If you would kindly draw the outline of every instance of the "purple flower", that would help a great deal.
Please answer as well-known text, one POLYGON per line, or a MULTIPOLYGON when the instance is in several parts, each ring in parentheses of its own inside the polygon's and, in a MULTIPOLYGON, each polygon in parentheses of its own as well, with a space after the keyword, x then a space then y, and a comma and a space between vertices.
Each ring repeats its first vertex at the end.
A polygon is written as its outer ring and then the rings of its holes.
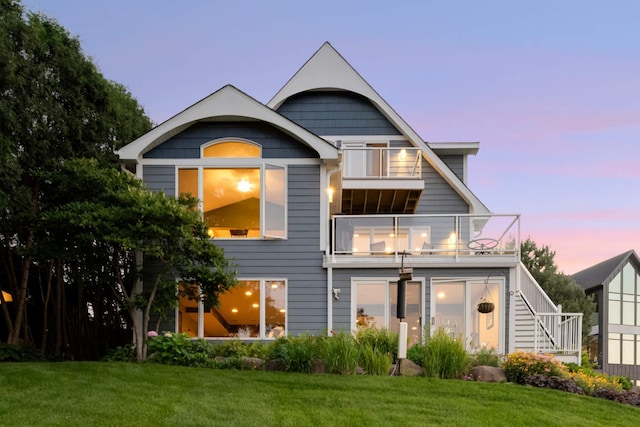
POLYGON ((151 330, 152 331, 148 331, 147 335, 149 338, 153 337, 157 337, 158 335, 159 334, 155 331, 151 330))

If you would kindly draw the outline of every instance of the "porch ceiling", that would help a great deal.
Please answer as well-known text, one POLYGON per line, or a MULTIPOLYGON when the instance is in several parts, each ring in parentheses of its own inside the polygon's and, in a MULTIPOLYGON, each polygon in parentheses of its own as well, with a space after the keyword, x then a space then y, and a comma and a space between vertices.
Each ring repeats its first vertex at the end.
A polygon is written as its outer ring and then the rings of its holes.
POLYGON ((422 191, 417 189, 342 189, 342 213, 350 215, 371 214, 411 214, 415 213, 422 191))

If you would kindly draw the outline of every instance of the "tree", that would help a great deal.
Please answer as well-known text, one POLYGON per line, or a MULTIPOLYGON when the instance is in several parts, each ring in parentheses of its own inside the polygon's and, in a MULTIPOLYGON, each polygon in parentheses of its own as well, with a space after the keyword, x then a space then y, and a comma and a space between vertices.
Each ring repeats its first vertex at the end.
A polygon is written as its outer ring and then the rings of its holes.
POLYGON ((128 313, 134 333, 138 361, 146 358, 146 337, 152 312, 160 313, 164 310, 175 307, 178 280, 198 287, 200 292, 196 297, 213 306, 218 306, 218 295, 236 284, 235 275, 221 249, 210 243, 206 228, 197 209, 197 200, 190 197, 177 199, 146 190, 143 183, 126 172, 111 168, 100 168, 96 160, 76 159, 60 165, 56 174, 56 198, 67 199, 67 203, 56 203, 56 208, 47 213, 45 220, 49 230, 49 246, 62 256, 67 264, 75 266, 69 273, 83 280, 100 276, 114 296, 117 303, 128 313), (166 298, 167 294, 175 295, 173 299, 166 298))
MULTIPOLYGON (((39 242, 46 237, 47 228, 43 221, 43 213, 51 206, 45 206, 44 188, 53 182, 52 171, 65 160, 81 157, 97 159, 100 165, 117 165, 116 149, 148 130, 151 125, 143 110, 123 86, 106 80, 81 50, 80 43, 55 21, 40 14, 26 13, 17 0, 0 0, 0 279, 1 287, 13 296, 13 304, 0 304, 8 343, 34 344, 34 338, 29 328, 28 307, 43 303, 50 294, 43 291, 43 283, 50 282, 44 289, 50 289, 51 281, 64 277, 63 267, 40 250, 44 248, 39 242)), ((58 298, 58 309, 64 301, 58 298)))
POLYGON ((591 328, 591 317, 595 310, 595 303, 592 296, 587 296, 584 290, 569 276, 559 272, 554 260, 555 252, 550 250, 548 246, 537 247, 536 243, 528 239, 521 243, 521 260, 531 274, 555 304, 561 304, 563 312, 574 313, 583 313, 583 341, 588 335, 591 328))

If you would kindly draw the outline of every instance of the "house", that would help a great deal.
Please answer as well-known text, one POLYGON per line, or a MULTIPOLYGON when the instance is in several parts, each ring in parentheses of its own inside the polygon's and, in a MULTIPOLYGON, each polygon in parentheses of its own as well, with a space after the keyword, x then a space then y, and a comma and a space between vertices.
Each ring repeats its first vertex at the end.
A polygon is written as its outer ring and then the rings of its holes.
POLYGON ((324 333, 373 325, 398 330, 397 289, 401 271, 406 282, 406 320, 411 341, 418 342, 428 328, 444 328, 454 335, 462 335, 470 349, 491 345, 501 354, 519 350, 563 353, 577 362, 580 352, 580 315, 562 313, 545 294, 519 261, 520 215, 492 213, 467 186, 467 158, 478 153, 478 142, 445 143, 424 141, 329 43, 325 43, 265 105, 232 86, 224 87, 181 112, 118 151, 121 161, 152 189, 173 197, 186 192, 197 196, 212 239, 237 266, 240 285, 221 297, 221 307, 209 307, 183 298, 166 327, 210 340, 235 338, 263 340, 306 333, 324 333), (493 304, 493 311, 481 314, 477 308, 482 298, 493 304))
POLYGON ((640 259, 633 249, 576 273, 572 277, 585 291, 587 295, 594 295, 596 303, 596 310, 592 324, 588 349, 591 363, 597 363, 598 367, 608 374, 625 376, 632 380, 636 385, 640 385, 640 259))

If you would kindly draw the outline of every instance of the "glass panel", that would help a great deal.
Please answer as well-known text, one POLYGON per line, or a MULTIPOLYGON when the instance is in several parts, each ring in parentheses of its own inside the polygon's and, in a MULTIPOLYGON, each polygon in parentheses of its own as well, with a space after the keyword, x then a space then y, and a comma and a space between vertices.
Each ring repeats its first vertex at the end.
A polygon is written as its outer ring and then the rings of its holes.
POLYGON ((634 363, 634 335, 628 334, 623 334, 622 347, 622 364, 633 365, 634 363))
POLYGON ((229 141, 225 142, 216 143, 203 149, 203 157, 232 157, 236 158, 245 157, 261 157, 261 150, 260 146, 251 143, 239 141, 229 141))
POLYGON ((640 303, 639 301, 636 305, 636 326, 640 326, 640 303))
POLYGON ((358 327, 368 327, 374 325, 381 328, 386 326, 385 317, 385 300, 386 282, 379 283, 363 283, 357 285, 356 296, 357 307, 356 316, 356 323, 358 327))
POLYGON ((177 329, 179 333, 185 333, 191 337, 197 337, 198 333, 198 329, 199 305, 196 297, 198 294, 197 287, 194 285, 179 284, 177 329), (191 295, 191 298, 184 295, 186 294, 191 295))
POLYGON ((623 280, 622 278, 623 293, 628 294, 635 294, 635 270, 631 264, 626 264, 623 270, 623 280))
POLYGON ((498 349, 500 347, 499 336, 499 317, 501 308, 499 303, 500 301, 500 285, 497 283, 489 283, 487 286, 488 291, 485 291, 485 283, 472 283, 470 291, 470 303, 469 308, 470 316, 470 330, 467 335, 468 337, 467 341, 471 344, 472 349, 476 349, 485 347, 498 349), (482 313, 478 312, 477 307, 482 298, 494 304, 494 310, 489 313, 482 313))
POLYGON ((640 335, 636 335, 636 365, 640 365, 640 335))
POLYGON ((237 286, 224 293, 219 296, 220 303, 218 307, 213 307, 205 306, 204 315, 204 337, 236 337, 241 338, 260 337, 260 281, 241 281, 237 286))
POLYGON ((621 307, 621 303, 618 301, 614 300, 610 300, 609 303, 609 323, 612 324, 621 324, 621 313, 620 311, 621 307))
POLYGON ((190 194, 194 197, 198 197, 198 169, 179 169, 178 174, 178 195, 185 194, 190 194))
POLYGON ((264 235, 271 237, 285 238, 286 211, 285 209, 286 183, 285 168, 281 166, 265 165, 265 228, 264 235))
POLYGON ((622 323, 622 324, 627 325, 634 325, 635 321, 635 317, 634 308, 635 304, 632 302, 623 302, 622 323))
POLYGON ((609 292, 620 293, 621 291, 621 276, 619 272, 612 280, 609 285, 609 292))
POLYGON ((448 283, 444 284, 434 284, 435 304, 433 304, 432 325, 434 329, 442 328, 453 337, 460 337, 464 332, 464 287, 464 283, 448 283))
POLYGON ((204 169, 203 178, 204 182, 203 197, 203 218, 209 229, 210 234, 217 238, 260 237, 260 169, 256 168, 248 169, 204 169))
POLYGON ((621 349, 620 334, 610 333, 608 341, 608 364, 620 364, 621 356, 621 349))
MULTIPOLYGON (((421 315, 422 311, 421 304, 421 282, 407 282, 405 299, 406 307, 406 317, 404 321, 408 324, 408 333, 409 347, 412 345, 421 341, 421 335, 422 328, 421 315)), ((389 288, 390 296, 389 330, 395 332, 399 332, 399 320, 397 317, 397 282, 391 282, 389 288)))
POLYGON ((267 338, 277 338, 286 335, 286 286, 284 281, 267 281, 265 285, 265 325, 267 338))

